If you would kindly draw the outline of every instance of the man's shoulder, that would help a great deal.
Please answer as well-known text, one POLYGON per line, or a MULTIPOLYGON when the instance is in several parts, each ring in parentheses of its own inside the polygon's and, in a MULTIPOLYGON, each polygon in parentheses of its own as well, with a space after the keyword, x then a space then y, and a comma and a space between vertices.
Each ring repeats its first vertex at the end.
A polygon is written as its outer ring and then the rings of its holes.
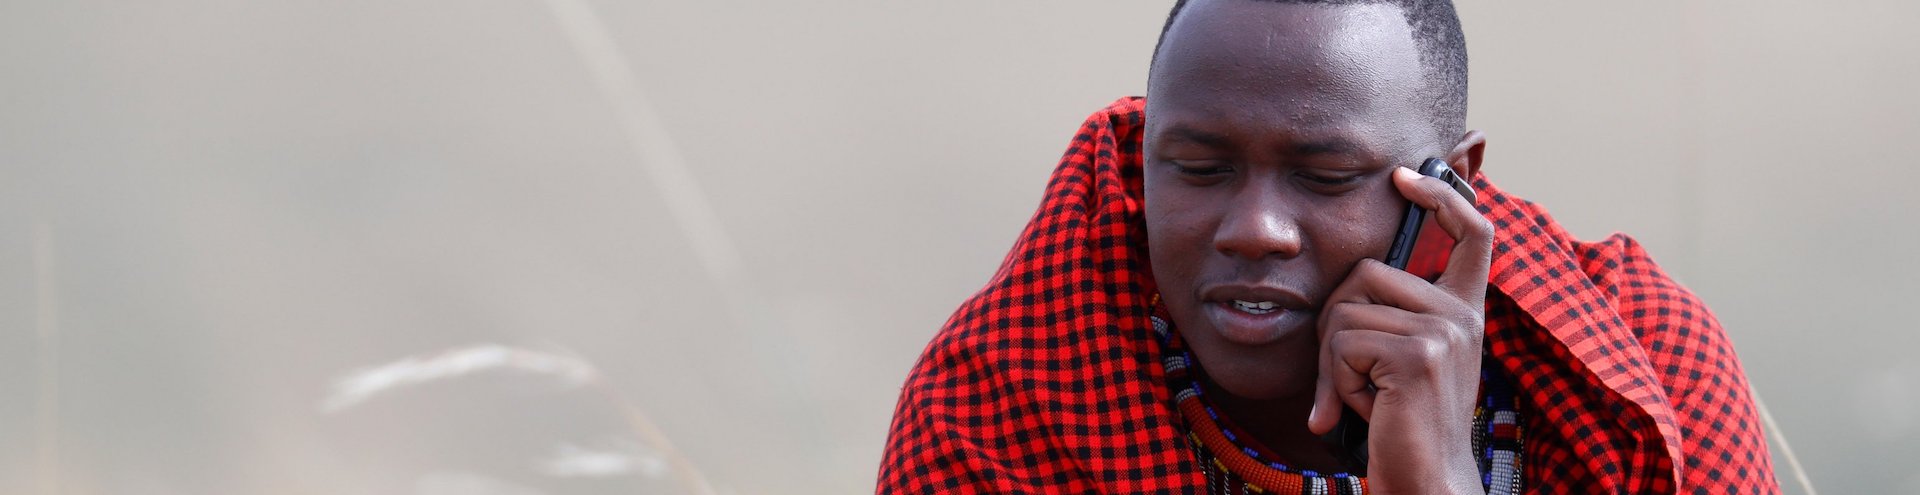
POLYGON ((1726 483, 1749 484, 1758 491, 1775 491, 1771 461, 1747 379, 1728 332, 1699 296, 1660 267, 1641 243, 1627 235, 1618 233, 1596 242, 1578 242, 1573 245, 1584 270, 1597 288, 1606 292, 1618 317, 1633 333, 1672 408, 1683 457, 1680 486, 1698 488, 1715 487, 1730 488, 1726 483))
POLYGON ((1006 385, 1008 380, 1045 378, 1088 365, 1092 359, 1127 362, 1129 366, 1151 361, 1144 349, 1156 346, 1146 319, 1149 297, 1153 290, 1146 266, 1138 172, 1138 134, 1143 123, 1144 98, 1125 96, 1088 116, 1050 177, 1038 208, 990 280, 954 312, 929 343, 909 381, 909 387, 925 386, 970 373, 982 375, 965 377, 976 383, 1006 385))
POLYGON ((1609 299, 1624 319, 1635 320, 1643 317, 1634 312, 1657 311, 1664 306, 1705 306, 1694 293, 1667 273, 1653 258, 1642 243, 1626 233, 1615 233, 1599 241, 1575 241, 1570 244, 1583 270, 1598 288, 1606 292, 1609 299))
MULTIPOLYGON (((1730 338, 1718 319, 1699 296, 1660 267, 1640 242, 1625 234, 1617 233, 1599 241, 1574 243, 1582 267, 1596 288, 1604 292, 1621 321, 1629 328, 1671 396, 1677 399, 1694 393, 1695 382, 1702 380, 1721 380, 1720 375, 1740 367, 1730 338)), ((1742 379, 1739 372, 1731 378, 1742 379)))
POLYGON ((1117 278, 1075 277, 1075 281, 1038 286, 1017 270, 999 278, 963 302, 933 336, 908 379, 908 387, 932 391, 963 381, 973 387, 1003 389, 1010 393, 1021 393, 1090 378, 1092 367, 1141 370, 1157 361, 1161 345, 1149 325, 1146 289, 1124 275, 1117 278))
POLYGON ((1140 492, 1139 486, 1182 486, 1183 474, 1169 469, 1182 460, 1159 370, 1155 367, 1161 352, 1145 312, 1145 301, 1112 273, 1069 278, 1058 284, 1046 283, 1025 265, 1007 272, 966 301, 934 336, 909 375, 897 405, 886 451, 888 469, 883 467, 882 484, 915 494, 937 486, 943 491, 962 491, 1036 493, 1056 492, 1140 492), (1086 448, 1096 443, 1148 454, 1139 456, 1098 455, 1086 448), (1070 478, 1052 473, 1087 473, 1070 478))
MULTIPOLYGON (((1597 382, 1612 392, 1568 394, 1565 384, 1531 390, 1533 404, 1552 417, 1580 417, 1583 411, 1606 411, 1606 425, 1620 425, 1621 431, 1596 440, 1595 423, 1548 424, 1571 441, 1603 449, 1612 442, 1637 445, 1637 455, 1651 470, 1628 469, 1617 460, 1589 459, 1593 472, 1660 473, 1667 462, 1679 486, 1703 489, 1728 488, 1730 483, 1752 483, 1770 489, 1771 476, 1754 477, 1772 470, 1744 373, 1725 330, 1699 297, 1660 267, 1640 242, 1621 233, 1596 241, 1578 241, 1536 204, 1503 193, 1480 176, 1475 188, 1482 190, 1482 210, 1495 225, 1497 233, 1490 287, 1510 299, 1512 308, 1526 313, 1529 331, 1506 335, 1521 344, 1506 347, 1516 360, 1556 366, 1563 362, 1585 370, 1566 376, 1597 382), (1645 413, 1644 421, 1620 412, 1637 409, 1645 413)), ((1634 486, 1659 486, 1661 476, 1635 478, 1634 486)))
POLYGON ((1489 282, 1513 292, 1529 292, 1548 286, 1547 298, 1557 302, 1570 294, 1553 294, 1574 291, 1609 306, 1639 336, 1651 331, 1673 329, 1647 317, 1683 314, 1696 318, 1691 324, 1719 328, 1697 295, 1667 273, 1640 242, 1630 235, 1618 232, 1597 241, 1580 240, 1558 223, 1542 205, 1502 191, 1481 177, 1477 187, 1491 200, 1480 208, 1496 226, 1495 272, 1489 282), (1555 266, 1557 262, 1570 264, 1578 273, 1569 273, 1555 266), (1576 290, 1581 286, 1590 286, 1590 290, 1576 290))

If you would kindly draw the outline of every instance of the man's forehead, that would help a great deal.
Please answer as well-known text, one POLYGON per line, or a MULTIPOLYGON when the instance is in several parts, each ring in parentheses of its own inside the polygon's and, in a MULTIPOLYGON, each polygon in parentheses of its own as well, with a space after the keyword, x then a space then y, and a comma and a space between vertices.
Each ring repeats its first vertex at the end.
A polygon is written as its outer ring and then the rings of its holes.
POLYGON ((1196 1, 1183 10, 1169 29, 1152 70, 1147 103, 1150 129, 1167 124, 1237 135, 1284 135, 1291 141, 1307 143, 1359 142, 1389 149, 1431 127, 1419 97, 1422 79, 1417 48, 1399 6, 1388 4, 1330 5, 1285 3, 1253 0, 1196 1))

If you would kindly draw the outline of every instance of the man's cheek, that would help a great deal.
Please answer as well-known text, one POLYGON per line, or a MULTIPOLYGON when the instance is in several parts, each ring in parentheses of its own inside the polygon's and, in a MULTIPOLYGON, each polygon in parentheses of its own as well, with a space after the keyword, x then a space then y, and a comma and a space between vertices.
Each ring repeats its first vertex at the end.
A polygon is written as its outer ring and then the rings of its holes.
POLYGON ((1397 223, 1404 214, 1404 207, 1398 199, 1396 191, 1387 190, 1380 193, 1396 195, 1392 197, 1379 197, 1385 194, 1376 194, 1364 201, 1354 201, 1339 210, 1341 216, 1335 221, 1342 227, 1339 234, 1353 250, 1359 251, 1352 256, 1361 257, 1383 255, 1391 239, 1397 223))

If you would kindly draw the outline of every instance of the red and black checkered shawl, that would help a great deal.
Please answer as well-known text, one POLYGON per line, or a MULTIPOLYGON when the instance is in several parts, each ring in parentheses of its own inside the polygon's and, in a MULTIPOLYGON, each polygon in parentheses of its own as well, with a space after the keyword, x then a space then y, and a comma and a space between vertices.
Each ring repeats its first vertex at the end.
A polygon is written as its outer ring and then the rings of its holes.
MULTIPOLYGON (((1092 115, 1079 131, 1047 186, 1043 203, 989 284, 962 305, 929 344, 902 390, 880 470, 878 493, 1193 493, 1206 482, 1183 441, 1183 427, 1163 372, 1161 342, 1149 325, 1149 297, 1155 292, 1145 252, 1140 157, 1144 99, 1127 97, 1092 115)), ((1497 227, 1487 304, 1486 338, 1491 356, 1517 384, 1524 423, 1523 479, 1529 493, 1776 493, 1778 489, 1744 373, 1720 325, 1696 296, 1665 275, 1633 240, 1620 234, 1594 244, 1575 240, 1539 207, 1502 191, 1477 175, 1480 209, 1497 227)))

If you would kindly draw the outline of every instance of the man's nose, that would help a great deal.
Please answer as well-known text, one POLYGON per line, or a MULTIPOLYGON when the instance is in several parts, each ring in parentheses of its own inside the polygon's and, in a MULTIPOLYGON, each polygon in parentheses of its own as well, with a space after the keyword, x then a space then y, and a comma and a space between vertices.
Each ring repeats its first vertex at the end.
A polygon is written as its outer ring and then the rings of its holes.
POLYGON ((1232 201, 1223 216, 1214 240, 1216 249, 1225 254, 1249 260, 1257 260, 1272 256, 1292 259, 1300 254, 1302 242, 1299 225, 1291 207, 1278 192, 1266 188, 1250 187, 1232 201))

